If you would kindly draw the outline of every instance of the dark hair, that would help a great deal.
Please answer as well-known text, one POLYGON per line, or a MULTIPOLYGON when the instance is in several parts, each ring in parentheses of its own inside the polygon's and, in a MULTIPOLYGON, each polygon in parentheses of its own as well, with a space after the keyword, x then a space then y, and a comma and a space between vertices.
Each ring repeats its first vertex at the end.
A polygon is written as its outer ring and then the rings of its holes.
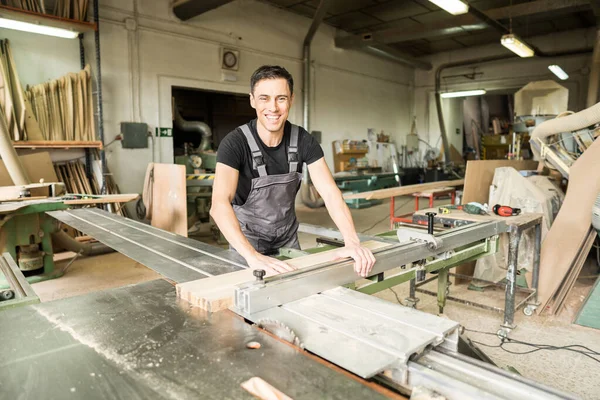
POLYGON ((264 65, 260 67, 252 74, 250 82, 251 86, 251 93, 253 93, 255 85, 260 81, 266 79, 274 79, 281 78, 286 79, 290 90, 290 94, 293 94, 293 87, 294 85, 292 76, 285 68, 278 66, 264 65))

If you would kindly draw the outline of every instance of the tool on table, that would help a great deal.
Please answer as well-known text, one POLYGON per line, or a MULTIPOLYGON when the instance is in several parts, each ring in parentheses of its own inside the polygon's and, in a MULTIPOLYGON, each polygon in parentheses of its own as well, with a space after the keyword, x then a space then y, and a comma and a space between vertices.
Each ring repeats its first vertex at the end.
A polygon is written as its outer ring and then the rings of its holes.
POLYGON ((493 207, 493 209, 494 213, 500 216, 506 217, 518 215, 521 213, 521 209, 508 206, 504 206, 497 204, 493 207))
POLYGON ((461 210, 469 214, 480 215, 484 215, 488 214, 486 206, 480 204, 475 202, 473 202, 463 205, 452 205, 442 206, 438 208, 439 213, 444 214, 449 214, 453 210, 461 210))

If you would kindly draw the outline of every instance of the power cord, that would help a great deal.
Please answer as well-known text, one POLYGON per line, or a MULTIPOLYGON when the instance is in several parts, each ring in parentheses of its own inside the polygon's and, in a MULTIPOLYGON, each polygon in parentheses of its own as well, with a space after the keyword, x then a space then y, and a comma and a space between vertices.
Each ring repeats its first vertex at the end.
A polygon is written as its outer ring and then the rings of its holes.
MULTIPOLYGON (((530 354, 542 350, 547 350, 551 351, 558 350, 562 350, 571 351, 585 356, 599 363, 600 363, 600 359, 593 357, 594 356, 600 356, 600 352, 595 351, 585 346, 576 344, 574 345, 558 346, 543 344, 532 343, 506 337, 501 339, 500 340, 500 344, 496 345, 492 345, 472 340, 473 343, 487 347, 494 348, 499 348, 506 352, 519 355, 530 354), (521 352, 507 349, 503 347, 509 344, 518 344, 533 347, 534 349, 521 352), (586 350, 578 350, 574 348, 581 348, 586 350)), ((497 337, 496 333, 475 330, 464 328, 465 331, 489 335, 497 337)))
MULTIPOLYGON (((362 232, 363 233, 365 233, 370 230, 374 228, 375 226, 384 221, 384 220, 389 218, 389 216, 385 216, 385 217, 381 219, 375 223, 370 227, 362 232)), ((407 204, 412 201, 414 201, 411 199, 403 203, 395 208, 394 213, 407 204)))

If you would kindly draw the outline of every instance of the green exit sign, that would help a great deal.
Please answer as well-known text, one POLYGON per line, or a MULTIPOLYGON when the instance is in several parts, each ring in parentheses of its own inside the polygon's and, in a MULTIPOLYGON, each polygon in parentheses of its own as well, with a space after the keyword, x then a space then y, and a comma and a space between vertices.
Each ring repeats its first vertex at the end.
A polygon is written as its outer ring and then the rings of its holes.
POLYGON ((172 128, 158 127, 155 128, 156 137, 171 137, 173 136, 173 132, 172 128))

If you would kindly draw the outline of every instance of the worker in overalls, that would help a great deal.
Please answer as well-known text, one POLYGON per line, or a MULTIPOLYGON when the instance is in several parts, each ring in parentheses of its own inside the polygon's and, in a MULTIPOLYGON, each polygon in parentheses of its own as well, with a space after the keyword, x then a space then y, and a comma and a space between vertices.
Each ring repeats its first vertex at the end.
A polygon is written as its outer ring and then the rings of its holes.
POLYGON ((221 142, 218 148, 216 169, 213 187, 211 215, 231 247, 245 259, 249 267, 265 269, 269 275, 293 270, 291 266, 272 257, 283 247, 300 249, 297 234, 299 224, 295 214, 295 199, 301 184, 303 162, 307 165, 314 185, 324 201, 330 216, 343 236, 345 246, 335 253, 334 258, 351 257, 355 262, 355 271, 362 277, 368 276, 375 261, 372 252, 360 244, 350 213, 324 159, 323 151, 317 141, 304 129, 290 123, 286 120, 293 101, 293 79, 287 70, 278 66, 263 66, 256 70, 251 78, 250 104, 256 110, 257 118, 229 133, 221 142))

